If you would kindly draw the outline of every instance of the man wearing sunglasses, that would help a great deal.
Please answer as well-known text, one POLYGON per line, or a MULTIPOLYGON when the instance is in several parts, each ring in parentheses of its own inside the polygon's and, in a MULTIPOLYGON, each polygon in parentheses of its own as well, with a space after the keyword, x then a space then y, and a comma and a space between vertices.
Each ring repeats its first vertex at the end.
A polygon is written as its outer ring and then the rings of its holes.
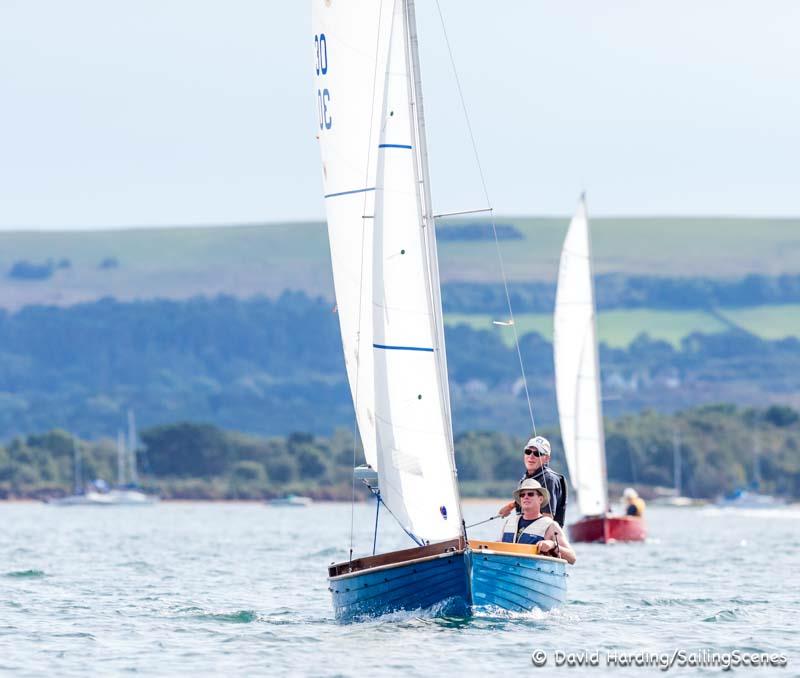
MULTIPOLYGON (((524 449, 523 460, 526 471, 525 475, 521 478, 520 483, 531 478, 535 480, 548 491, 548 499, 542 504, 542 513, 552 518, 563 528, 567 501, 567 485, 564 477, 550 468, 551 448, 549 441, 542 436, 536 436, 528 441, 524 449)), ((498 512, 500 516, 507 517, 515 508, 518 513, 522 510, 520 504, 515 501, 503 506, 498 512)))
POLYGON ((563 558, 572 565, 576 562, 576 555, 559 525, 549 516, 543 515, 541 510, 550 500, 549 491, 533 479, 524 479, 514 493, 515 500, 520 503, 522 512, 507 519, 503 527, 502 542, 535 545, 539 554, 563 558))

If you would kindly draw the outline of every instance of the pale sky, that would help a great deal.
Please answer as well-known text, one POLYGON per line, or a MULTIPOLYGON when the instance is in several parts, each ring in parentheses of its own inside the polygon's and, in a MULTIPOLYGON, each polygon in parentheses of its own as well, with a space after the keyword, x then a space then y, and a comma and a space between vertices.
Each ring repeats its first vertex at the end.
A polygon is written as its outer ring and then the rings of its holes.
MULTIPOLYGON (((324 219, 312 78, 313 58, 309 3, 304 0, 70 0, 0 0, 0 229, 214 224, 324 219)), ((795 0, 581 0, 576 2, 440 0, 493 205, 500 215, 568 215, 585 187, 593 215, 800 215, 800 3, 795 0)), ((417 0, 434 206, 438 213, 484 206, 434 0, 417 0)))

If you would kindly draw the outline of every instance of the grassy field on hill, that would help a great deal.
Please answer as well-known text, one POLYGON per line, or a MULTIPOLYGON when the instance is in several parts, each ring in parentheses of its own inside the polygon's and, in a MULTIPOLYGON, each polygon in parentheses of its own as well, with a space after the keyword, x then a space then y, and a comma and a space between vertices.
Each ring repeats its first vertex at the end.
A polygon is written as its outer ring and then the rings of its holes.
MULTIPOLYGON (((160 297, 177 299, 224 293, 245 297, 261 293, 274 297, 287 287, 332 299, 333 293, 326 230, 321 222, 203 228, 132 229, 117 231, 48 232, 0 232, 0 307, 15 309, 32 303, 66 305, 110 296, 123 300, 160 297), (69 266, 56 270, 49 279, 23 280, 7 277, 16 261, 42 262, 68 260, 69 266), (112 259, 116 265, 102 268, 101 261, 112 259)), ((800 219, 658 218, 599 218, 592 221, 596 273, 614 272, 668 276, 740 277, 749 273, 775 274, 800 272, 800 219)), ((523 234, 525 239, 502 241, 501 246, 508 278, 521 281, 554 280, 561 243, 569 220, 565 218, 498 218, 498 224, 511 224, 523 234)), ((444 241, 439 246, 442 281, 497 281, 500 277, 493 241, 484 241, 444 241)))
POLYGON ((781 305, 777 306, 762 306, 739 309, 726 309, 721 311, 721 315, 750 332, 765 339, 778 339, 788 336, 800 336, 800 305, 781 305))
MULTIPOLYGON (((676 311, 641 309, 603 311, 598 313, 598 339, 611 347, 626 348, 640 333, 647 333, 651 338, 667 341, 678 349, 682 338, 694 332, 713 333, 725 331, 728 327, 717 317, 704 311, 676 311)), ((763 339, 771 340, 800 335, 800 305, 785 305, 781 306, 764 306, 734 310, 726 309, 719 312, 724 318, 763 339)), ((507 320, 483 314, 447 314, 444 321, 449 325, 467 324, 475 329, 493 330, 509 346, 514 344, 512 328, 493 324, 493 320, 507 320)), ((552 341, 552 314, 519 314, 514 316, 519 336, 532 332, 537 332, 552 341)))
MULTIPOLYGON (((682 338, 694 332, 715 333, 728 329, 724 323, 713 314, 701 311, 678 311, 643 309, 622 309, 598 312, 598 339, 613 348, 626 348, 639 334, 646 333, 652 338, 666 341, 678 349, 682 338)), ((792 336, 800 337, 800 305, 788 304, 737 309, 721 309, 716 312, 732 323, 763 339, 774 340, 792 336)), ((510 327, 494 325, 495 320, 506 321, 506 317, 481 314, 446 314, 445 321, 448 325, 466 324, 475 329, 493 331, 509 346, 513 346, 514 336, 510 327)), ((524 314, 515 314, 515 322, 519 336, 536 331, 548 340, 552 340, 553 322, 551 314, 524 314)))

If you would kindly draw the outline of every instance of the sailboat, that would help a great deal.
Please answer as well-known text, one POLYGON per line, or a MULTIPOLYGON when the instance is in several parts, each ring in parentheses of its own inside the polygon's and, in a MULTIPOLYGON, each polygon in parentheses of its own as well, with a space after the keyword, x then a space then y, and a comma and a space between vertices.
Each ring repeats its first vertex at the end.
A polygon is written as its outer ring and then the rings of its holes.
POLYGON ((682 456, 681 452, 682 448, 680 430, 676 427, 673 432, 673 473, 674 485, 671 495, 659 498, 655 501, 658 505, 682 508, 698 505, 702 503, 698 500, 683 495, 681 479, 682 471, 682 456))
POLYGON ((328 576, 336 619, 343 621, 403 609, 434 608, 443 614, 466 615, 481 603, 516 610, 553 607, 565 599, 565 560, 536 555, 534 547, 468 540, 461 509, 454 450, 434 221, 432 213, 414 0, 312 0, 318 133, 335 293, 347 374, 367 469, 356 469, 379 503, 376 515, 382 506, 400 525, 416 546, 381 554, 352 558, 329 566, 328 576))
POLYGON ((109 490, 107 494, 108 502, 113 505, 146 505, 160 501, 158 496, 145 493, 139 485, 136 457, 137 438, 134 414, 132 410, 128 410, 127 417, 127 441, 124 433, 119 430, 117 440, 118 464, 118 473, 117 484, 109 490))
POLYGON ((753 478, 749 488, 738 488, 732 493, 717 500, 717 506, 721 508, 732 508, 751 509, 774 508, 783 506, 785 503, 781 498, 761 493, 761 470, 760 459, 762 451, 760 435, 756 432, 753 436, 753 443, 754 457, 753 478))
POLYGON ((107 494, 101 490, 104 484, 100 481, 95 481, 85 486, 83 480, 83 468, 81 452, 74 436, 72 440, 73 464, 73 494, 65 497, 49 498, 45 500, 46 503, 57 506, 76 506, 97 505, 101 506, 110 504, 107 494))
POLYGON ((109 488, 105 481, 96 480, 84 487, 82 476, 82 464, 79 449, 73 438, 74 480, 74 494, 66 497, 51 499, 46 503, 64 506, 84 506, 149 505, 159 501, 159 497, 142 491, 139 485, 135 459, 136 437, 135 422, 133 412, 128 410, 128 423, 127 446, 124 433, 119 430, 117 438, 117 484, 109 488))
POLYGON ((646 537, 645 519, 611 514, 608 508, 607 473, 601 398, 600 375, 595 318, 596 314, 589 228, 585 196, 582 195, 564 241, 560 260, 554 318, 554 356, 557 400, 561 433, 571 482, 582 518, 568 527, 570 540, 576 542, 640 541, 646 537))

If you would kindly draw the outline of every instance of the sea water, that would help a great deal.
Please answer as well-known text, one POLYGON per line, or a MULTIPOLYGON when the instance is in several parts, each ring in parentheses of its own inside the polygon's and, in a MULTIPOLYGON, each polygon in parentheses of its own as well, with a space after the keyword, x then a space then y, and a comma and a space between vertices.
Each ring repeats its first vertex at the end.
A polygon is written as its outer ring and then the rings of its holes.
MULTIPOLYGON (((137 507, 58 507, 28 503, 0 503, 0 675, 104 676, 130 674, 369 676, 400 675, 599 675, 719 674, 726 657, 784 656, 787 667, 736 670, 752 675, 800 676, 800 511, 790 509, 742 511, 705 508, 651 508, 648 512, 650 539, 640 544, 577 545, 578 563, 569 569, 568 603, 556 611, 513 614, 493 610, 468 619, 440 618, 430 611, 405 612, 345 626, 334 621, 326 578, 327 565, 348 556, 352 518, 356 554, 371 552, 375 505, 319 503, 307 508, 274 508, 261 504, 168 503, 137 507), (717 668, 691 669, 690 661, 715 663, 717 668), (657 663, 676 655, 667 672, 657 663)), ((380 516, 379 552, 412 545, 385 512, 380 516)), ((498 506, 491 503, 468 503, 465 509, 468 524, 489 517, 498 506)), ((500 532, 499 520, 472 529, 473 538, 493 538, 500 532)))

